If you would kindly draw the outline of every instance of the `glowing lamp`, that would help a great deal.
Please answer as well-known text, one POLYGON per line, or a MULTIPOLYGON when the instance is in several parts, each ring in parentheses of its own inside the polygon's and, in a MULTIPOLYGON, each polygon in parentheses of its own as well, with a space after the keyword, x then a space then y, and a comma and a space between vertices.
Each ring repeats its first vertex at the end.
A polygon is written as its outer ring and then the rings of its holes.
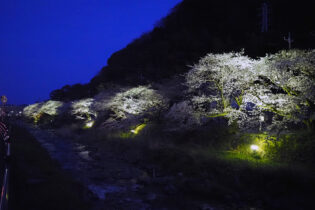
POLYGON ((139 132, 145 128, 146 127, 146 123, 144 123, 139 125, 134 129, 130 130, 130 132, 136 135, 140 133, 139 132))
POLYGON ((259 118, 262 123, 264 120, 264 116, 260 116, 259 118))
POLYGON ((85 126, 86 128, 90 128, 94 125, 94 121, 90 121, 86 123, 85 126))
POLYGON ((256 145, 252 145, 250 146, 251 150, 256 151, 260 150, 258 149, 260 148, 256 145))

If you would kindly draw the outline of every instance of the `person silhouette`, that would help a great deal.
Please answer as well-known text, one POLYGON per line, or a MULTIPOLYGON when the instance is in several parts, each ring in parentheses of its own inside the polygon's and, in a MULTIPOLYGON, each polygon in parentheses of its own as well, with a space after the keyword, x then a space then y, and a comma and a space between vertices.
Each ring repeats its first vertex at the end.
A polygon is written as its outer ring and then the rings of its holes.
POLYGON ((1 121, 0 122, 0 138, 1 136, 2 140, 7 141, 9 138, 9 131, 5 123, 1 121))
MULTIPOLYGON (((4 145, 10 147, 10 145, 9 138, 10 140, 9 133, 8 124, 6 116, 6 111, 5 113, 4 107, 7 102, 7 97, 4 95, 1 96, 2 107, 0 109, 0 139, 2 139, 4 145)), ((5 155, 7 158, 10 154, 10 148, 7 148, 7 152, 6 150, 5 155)))

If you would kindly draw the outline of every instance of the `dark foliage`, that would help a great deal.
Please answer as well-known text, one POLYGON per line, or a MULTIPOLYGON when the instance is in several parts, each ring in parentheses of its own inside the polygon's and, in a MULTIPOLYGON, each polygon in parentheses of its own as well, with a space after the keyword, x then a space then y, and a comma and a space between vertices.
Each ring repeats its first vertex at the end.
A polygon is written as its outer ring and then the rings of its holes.
POLYGON ((90 94, 90 90, 89 85, 76 84, 71 86, 70 85, 66 85, 60 89, 55 90, 50 93, 50 98, 53 100, 69 101, 72 100, 84 98, 84 97, 88 97, 90 94))
POLYGON ((67 87, 51 92, 52 99, 69 100, 69 99, 86 97, 97 93, 100 86, 110 82, 135 85, 140 84, 145 84, 151 81, 157 81, 177 74, 186 72, 191 65, 198 61, 201 57, 210 52, 217 53, 232 51, 238 51, 244 48, 246 54, 253 57, 262 56, 266 53, 272 53, 288 47, 288 43, 284 39, 290 31, 294 40, 292 47, 297 48, 315 48, 315 14, 313 10, 315 2, 303 0, 293 4, 283 0, 275 1, 267 1, 270 8, 269 31, 264 33, 260 31, 261 24, 260 9, 263 1, 243 0, 239 1, 227 0, 184 0, 172 9, 170 14, 158 22, 153 30, 130 43, 127 47, 113 54, 108 61, 108 66, 103 67, 99 73, 94 77, 88 85, 84 85, 81 89, 76 86, 67 87))

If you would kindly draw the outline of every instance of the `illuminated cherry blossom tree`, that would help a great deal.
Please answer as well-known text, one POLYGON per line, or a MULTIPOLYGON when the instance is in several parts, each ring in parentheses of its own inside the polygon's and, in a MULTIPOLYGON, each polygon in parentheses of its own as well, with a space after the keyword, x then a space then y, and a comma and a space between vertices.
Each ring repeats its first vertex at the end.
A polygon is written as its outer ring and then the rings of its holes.
POLYGON ((290 51, 284 51, 255 60, 248 57, 242 53, 209 54, 200 60, 186 75, 186 83, 188 87, 188 93, 191 97, 190 102, 195 109, 200 115, 210 117, 226 117, 230 123, 236 122, 242 130, 262 130, 275 131, 304 126, 311 126, 315 113, 314 107, 315 101, 315 51, 308 51, 292 50, 290 51))

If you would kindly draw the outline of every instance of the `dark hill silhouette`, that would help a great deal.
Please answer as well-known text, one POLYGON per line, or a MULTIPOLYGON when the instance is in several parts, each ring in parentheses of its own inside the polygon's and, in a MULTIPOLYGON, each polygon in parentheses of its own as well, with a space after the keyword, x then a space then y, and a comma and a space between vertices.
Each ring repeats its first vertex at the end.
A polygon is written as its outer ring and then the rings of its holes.
POLYGON ((151 32, 144 34, 121 50, 116 52, 109 58, 108 63, 88 84, 83 85, 65 86, 61 89, 51 92, 51 98, 59 100, 70 100, 93 96, 101 89, 106 88, 108 83, 114 83, 130 85, 144 84, 154 81, 158 81, 186 71, 203 56, 210 52, 216 53, 245 50, 245 54, 253 57, 262 56, 288 47, 288 43, 284 39, 290 31, 294 40, 292 47, 304 49, 314 48, 315 42, 315 2, 307 0, 300 0, 293 4, 283 0, 272 1, 234 0, 184 0, 174 7, 168 16, 159 21, 151 32), (263 2, 267 2, 270 9, 268 32, 261 33, 261 24, 260 9, 263 2))

